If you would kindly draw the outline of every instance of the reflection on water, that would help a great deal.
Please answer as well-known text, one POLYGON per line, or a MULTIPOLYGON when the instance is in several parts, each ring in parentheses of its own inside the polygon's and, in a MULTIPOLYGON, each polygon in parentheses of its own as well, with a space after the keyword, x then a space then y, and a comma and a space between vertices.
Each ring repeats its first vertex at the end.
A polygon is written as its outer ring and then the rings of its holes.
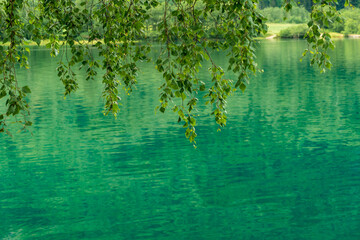
MULTIPOLYGON (((359 40, 338 41, 333 57, 334 69, 322 76, 306 62, 300 63, 299 58, 306 43, 302 41, 265 41, 259 47, 258 60, 265 72, 254 79, 245 94, 236 93, 229 102, 229 125, 221 132, 216 131, 217 127, 205 106, 199 106, 198 146, 196 150, 186 140, 183 130, 172 114, 154 114, 161 79, 152 66, 143 65, 137 91, 125 99, 121 114, 117 120, 102 115, 101 81, 81 81, 80 90, 65 101, 62 97, 62 86, 54 71, 57 60, 49 57, 46 49, 34 49, 31 56, 31 70, 19 74, 32 88, 31 101, 34 124, 33 136, 21 133, 12 138, 0 135, 0 239, 231 239, 330 239, 355 240, 360 239, 360 84, 359 40)), ((215 56, 217 62, 224 62, 225 58, 221 53, 215 56)), ((207 80, 206 70, 200 74, 203 80, 207 80)))

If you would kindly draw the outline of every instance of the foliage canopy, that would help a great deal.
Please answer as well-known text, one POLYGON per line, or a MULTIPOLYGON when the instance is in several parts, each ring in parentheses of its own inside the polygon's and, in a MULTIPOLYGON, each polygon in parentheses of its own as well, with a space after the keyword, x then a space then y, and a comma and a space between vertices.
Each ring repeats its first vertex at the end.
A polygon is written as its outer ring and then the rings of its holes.
MULTIPOLYGON (((199 92, 205 92, 205 102, 213 106, 213 114, 220 127, 226 126, 226 102, 229 95, 237 89, 244 91, 252 74, 259 70, 255 62, 256 54, 255 50, 256 38, 267 31, 266 20, 259 10, 258 0, 80 0, 8 0, 0 2, 0 31, 3 44, 0 48, 0 98, 5 98, 5 112, 0 113, 0 132, 6 132, 9 118, 23 116, 16 121, 25 129, 32 124, 29 118, 30 112, 26 97, 31 92, 28 86, 19 86, 16 74, 16 66, 29 67, 27 59, 30 49, 26 47, 29 39, 39 44, 43 40, 48 40, 47 46, 52 56, 61 55, 57 70, 60 79, 63 83, 65 96, 75 91, 78 87, 77 76, 73 70, 79 66, 86 68, 86 79, 93 79, 102 68, 103 95, 105 102, 105 114, 117 114, 121 100, 119 96, 120 84, 128 94, 132 91, 137 81, 136 77, 139 70, 137 66, 139 62, 153 60, 158 71, 162 73, 163 79, 161 86, 159 111, 163 112, 170 107, 177 115, 179 122, 183 122, 186 136, 191 142, 195 142, 196 134, 196 121, 194 111, 199 100, 199 92), (211 56, 211 50, 229 51, 227 70, 235 73, 238 77, 234 80, 224 78, 224 68, 214 62, 211 56), (150 44, 140 40, 146 39, 149 30, 158 32, 158 40, 163 46, 160 56, 156 59, 149 59, 150 44), (202 61, 210 61, 209 73, 212 81, 210 86, 199 80, 198 74, 202 61), (153 19, 153 13, 162 19, 156 23, 153 19), (102 60, 94 57, 94 48, 102 60)), ((312 54, 311 63, 320 67, 323 71, 331 66, 327 50, 334 47, 329 35, 321 31, 322 27, 327 26, 334 21, 340 21, 334 0, 313 0, 306 36, 309 45, 304 54, 312 54)), ((288 0, 282 4, 288 12, 294 4, 288 0)))

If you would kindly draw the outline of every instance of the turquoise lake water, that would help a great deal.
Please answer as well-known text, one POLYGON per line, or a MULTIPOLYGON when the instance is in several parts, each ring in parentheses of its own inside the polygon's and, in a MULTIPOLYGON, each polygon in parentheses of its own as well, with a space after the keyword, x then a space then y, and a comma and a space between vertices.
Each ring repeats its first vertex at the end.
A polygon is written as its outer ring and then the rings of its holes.
MULTIPOLYGON (((103 107, 101 79, 88 82, 80 78, 80 89, 68 99, 62 99, 63 87, 55 71, 58 59, 51 58, 45 48, 34 48, 30 60, 31 70, 19 72, 19 78, 33 90, 30 99, 33 123, 32 133, 18 133, 12 138, 0 134, 0 239, 190 239, 313 240, 360 240, 360 40, 338 40, 332 56, 333 70, 321 75, 318 69, 310 67, 308 60, 298 61, 307 42, 294 40, 289 41, 262 41, 258 49, 258 62, 265 72, 253 78, 245 93, 237 92, 229 99, 227 127, 219 133, 208 106, 199 105, 197 150, 184 137, 184 130, 177 122, 177 117, 171 112, 154 114, 162 79, 151 64, 142 64, 137 89, 128 97, 124 97, 121 113, 117 119, 102 114, 103 107)), ((216 53, 215 60, 219 63, 226 62, 225 54, 216 53)), ((208 83, 206 63, 200 75, 208 83)))

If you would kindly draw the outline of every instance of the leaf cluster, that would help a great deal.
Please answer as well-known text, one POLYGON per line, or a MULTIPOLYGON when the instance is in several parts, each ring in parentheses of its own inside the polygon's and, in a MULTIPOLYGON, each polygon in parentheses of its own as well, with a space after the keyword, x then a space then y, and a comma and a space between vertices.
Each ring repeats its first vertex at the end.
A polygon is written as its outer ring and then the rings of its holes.
MULTIPOLYGON (((15 66, 29 67, 27 60, 29 49, 25 47, 28 36, 39 45, 42 40, 48 39, 47 47, 51 49, 50 54, 59 58, 57 73, 64 86, 64 96, 69 95, 78 89, 78 79, 76 68, 85 68, 87 80, 95 79, 100 69, 103 73, 101 77, 103 85, 104 113, 116 115, 120 109, 121 101, 120 94, 121 88, 129 95, 136 86, 139 69, 139 62, 153 61, 163 78, 160 90, 158 110, 163 113, 169 108, 177 114, 178 121, 183 123, 186 137, 195 144, 198 112, 197 107, 200 100, 211 106, 211 113, 220 128, 226 126, 227 116, 226 108, 228 97, 238 89, 244 92, 252 75, 259 71, 256 62, 256 37, 267 32, 266 20, 259 10, 259 0, 242 0, 236 1, 218 0, 145 0, 27 0, 8 0, 0 3, 0 13, 3 20, 0 24, 3 43, 8 46, 0 48, 0 72, 3 76, 0 80, 0 97, 5 99, 6 112, 0 115, 0 130, 5 131, 8 117, 22 115, 24 119, 17 121, 26 127, 32 124, 27 119, 30 112, 26 97, 31 92, 28 86, 19 87, 15 66), (145 38, 151 21, 151 28, 157 31, 158 41, 162 46, 162 51, 156 59, 149 59, 150 44, 137 41, 145 38), (226 67, 214 61, 211 54, 215 51, 223 51, 228 53, 228 62, 226 67), (205 60, 210 62, 208 83, 201 81, 198 74, 205 60), (225 68, 237 75, 236 79, 225 78, 225 68), (156 18, 161 20, 153 21, 152 12, 156 12, 156 18), (100 57, 94 56, 95 51, 100 57)), ((312 63, 324 69, 331 66, 327 52, 328 48, 334 48, 329 35, 321 33, 320 28, 329 24, 337 13, 333 0, 314 1, 308 25, 309 29, 306 35, 309 47, 305 54, 309 53, 313 54, 312 63)), ((290 10, 294 4, 286 0, 284 4, 285 9, 290 10)))

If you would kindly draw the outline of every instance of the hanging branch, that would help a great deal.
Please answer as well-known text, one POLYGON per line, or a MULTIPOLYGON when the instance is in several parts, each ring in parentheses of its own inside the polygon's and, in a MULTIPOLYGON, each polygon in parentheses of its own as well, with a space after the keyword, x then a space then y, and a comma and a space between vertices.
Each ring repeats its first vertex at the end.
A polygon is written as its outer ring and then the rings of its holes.
MULTIPOLYGON (((5 112, 0 113, 0 132, 6 132, 9 118, 13 118, 24 127, 32 125, 28 119, 29 107, 25 97, 31 92, 28 86, 20 87, 16 72, 16 66, 28 68, 27 56, 31 49, 26 48, 23 31, 25 23, 32 40, 39 44, 41 40, 47 39, 51 56, 59 55, 58 74, 64 86, 66 96, 77 90, 78 84, 75 67, 86 67, 86 79, 95 79, 98 67, 102 69, 103 96, 105 103, 104 114, 112 113, 115 117, 120 110, 121 100, 120 85, 126 94, 130 94, 136 86, 139 69, 138 62, 149 60, 150 45, 141 42, 145 37, 146 24, 151 10, 160 4, 160 0, 93 0, 89 1, 83 0, 78 4, 73 0, 40 0, 36 3, 32 0, 7 0, 0 2, 0 17, 6 21, 0 22, 0 28, 5 46, 0 46, 0 99, 5 98, 5 112), (101 61, 93 55, 92 48, 97 50, 101 61), (20 11, 26 11, 25 19, 21 18, 20 11), (84 30, 87 30, 88 38, 83 37, 84 30), (19 121, 16 116, 23 116, 19 121)), ((195 144, 197 135, 196 131, 198 112, 196 108, 201 101, 197 96, 204 95, 205 103, 211 105, 214 118, 220 129, 226 125, 227 119, 226 105, 228 97, 236 90, 245 91, 251 77, 258 71, 255 48, 256 38, 267 31, 264 17, 258 12, 258 0, 233 1, 225 0, 165 0, 162 4, 164 12, 159 27, 159 41, 164 48, 156 60, 156 68, 162 75, 164 80, 161 85, 158 110, 163 113, 170 107, 185 129, 185 136, 195 144), (228 69, 237 75, 237 80, 225 78, 225 72, 220 64, 216 63, 212 57, 212 50, 220 50, 228 53, 228 69), (198 73, 204 61, 210 61, 209 75, 211 79, 207 84, 199 80, 198 73)), ((319 66, 324 71, 332 66, 327 51, 334 47, 329 34, 323 33, 320 28, 327 25, 333 20, 340 21, 334 0, 314 0, 307 36, 308 46, 303 55, 311 54, 311 64, 319 66)), ((290 10, 293 4, 292 0, 284 0, 285 9, 290 10)))

